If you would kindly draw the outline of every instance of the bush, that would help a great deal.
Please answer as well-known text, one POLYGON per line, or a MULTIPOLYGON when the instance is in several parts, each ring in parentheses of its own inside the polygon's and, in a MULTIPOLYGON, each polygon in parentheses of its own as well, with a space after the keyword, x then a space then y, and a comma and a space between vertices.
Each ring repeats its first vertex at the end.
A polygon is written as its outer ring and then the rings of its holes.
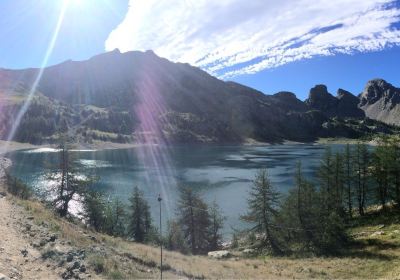
POLYGON ((11 194, 16 196, 22 199, 28 199, 32 196, 32 192, 30 188, 23 182, 15 177, 7 173, 6 175, 7 183, 7 189, 11 194))

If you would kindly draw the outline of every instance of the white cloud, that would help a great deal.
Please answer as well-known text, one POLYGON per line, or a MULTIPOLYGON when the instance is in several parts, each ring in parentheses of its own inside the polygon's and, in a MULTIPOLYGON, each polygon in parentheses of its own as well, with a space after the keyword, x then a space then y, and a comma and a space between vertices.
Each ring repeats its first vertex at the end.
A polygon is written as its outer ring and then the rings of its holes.
POLYGON ((340 53, 351 54, 355 52, 364 52, 380 50, 391 45, 400 45, 400 31, 391 26, 400 20, 400 8, 390 4, 393 0, 318 0, 250 0, 131 0, 128 12, 124 20, 109 36, 106 42, 106 51, 118 48, 123 51, 152 49, 159 55, 173 61, 188 62, 220 77, 227 78, 239 75, 255 73, 264 69, 275 67, 298 60, 310 58, 314 56, 326 56, 340 53))

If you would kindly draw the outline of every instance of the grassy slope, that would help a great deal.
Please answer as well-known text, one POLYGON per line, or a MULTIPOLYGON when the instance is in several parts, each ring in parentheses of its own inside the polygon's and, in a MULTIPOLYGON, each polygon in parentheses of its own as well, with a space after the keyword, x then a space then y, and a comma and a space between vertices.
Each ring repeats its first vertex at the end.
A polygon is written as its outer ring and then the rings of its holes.
MULTIPOLYGON (((400 277, 400 217, 398 213, 389 212, 385 215, 377 217, 373 212, 363 219, 357 219, 350 233, 355 236, 355 242, 349 248, 345 255, 340 257, 326 257, 296 258, 285 257, 279 258, 264 257, 246 258, 240 256, 240 252, 235 252, 236 257, 225 260, 215 260, 202 256, 188 256, 174 252, 164 251, 164 263, 167 270, 164 275, 168 278, 186 277, 205 278, 274 278, 392 278, 400 277), (383 231, 385 234, 372 236, 375 231, 383 231), (382 229, 378 228, 382 224, 386 225, 382 229)), ((67 222, 56 217, 39 202, 17 200, 17 202, 33 215, 38 223, 43 220, 50 224, 52 229, 75 246, 82 248, 88 248, 94 246, 103 246, 107 253, 101 255, 91 254, 89 258, 93 266, 100 264, 105 267, 103 274, 104 278, 115 278, 126 277, 130 278, 145 277, 159 278, 157 267, 159 260, 159 248, 126 241, 101 234, 89 232, 90 236, 95 236, 95 241, 87 238, 87 230, 78 225, 67 222)))

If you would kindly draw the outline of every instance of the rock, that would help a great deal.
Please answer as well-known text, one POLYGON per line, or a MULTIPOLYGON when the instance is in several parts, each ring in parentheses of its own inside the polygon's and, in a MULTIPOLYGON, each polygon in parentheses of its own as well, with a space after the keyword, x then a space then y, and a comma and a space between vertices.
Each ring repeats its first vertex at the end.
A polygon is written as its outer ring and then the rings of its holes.
POLYGON ((231 248, 232 244, 232 242, 230 241, 224 241, 226 242, 222 242, 221 246, 223 250, 224 249, 225 250, 231 248))
POLYGON ((71 262, 73 259, 73 255, 72 254, 68 254, 66 260, 67 262, 71 262))
POLYGON ((396 234, 400 234, 400 230, 394 230, 393 233, 396 234))
POLYGON ((248 249, 244 249, 243 252, 245 254, 249 255, 254 254, 255 250, 250 248, 246 248, 248 249))
POLYGON ((336 115, 337 111, 337 107, 338 99, 336 98, 328 92, 327 87, 324 85, 317 85, 311 89, 310 90, 309 97, 305 101, 305 102, 310 109, 318 110, 322 112, 327 116, 331 117, 332 116, 336 115))
POLYGON ((24 256, 22 257, 27 257, 28 253, 29 252, 25 249, 24 249, 20 251, 22 252, 20 253, 24 256))
POLYGON ((70 268, 71 270, 78 269, 80 268, 81 264, 77 261, 75 261, 70 268))
POLYGON ((32 216, 28 216, 27 219, 30 220, 34 220, 34 217, 32 216))
POLYGON ((86 266, 85 265, 81 265, 79 271, 83 273, 84 272, 86 272, 86 266))
POLYGON ((10 280, 8 277, 3 274, 0 273, 0 280, 10 280))
POLYGON ((0 194, 0 199, 2 197, 6 197, 7 195, 7 193, 3 191, 1 191, 0 194))
POLYGON ((55 242, 57 238, 57 235, 54 234, 50 236, 48 240, 50 241, 48 242, 55 242))
POLYGON ((400 110, 400 89, 395 87, 389 83, 384 80, 380 79, 375 79, 368 82, 360 96, 360 108, 365 111, 367 117, 371 119, 378 120, 382 121, 389 124, 398 124, 400 120, 399 114, 400 110))
POLYGON ((218 259, 227 258, 231 256, 231 253, 229 251, 225 250, 221 250, 219 251, 212 251, 208 252, 208 256, 213 258, 218 259))
POLYGON ((377 229, 381 229, 385 227, 385 225, 383 224, 380 225, 379 226, 378 224, 377 229))
POLYGON ((30 231, 32 227, 32 225, 30 224, 25 224, 25 229, 26 231, 30 231))
POLYGON ((371 237, 372 237, 380 235, 384 235, 386 233, 383 231, 377 231, 373 233, 372 232, 371 237))

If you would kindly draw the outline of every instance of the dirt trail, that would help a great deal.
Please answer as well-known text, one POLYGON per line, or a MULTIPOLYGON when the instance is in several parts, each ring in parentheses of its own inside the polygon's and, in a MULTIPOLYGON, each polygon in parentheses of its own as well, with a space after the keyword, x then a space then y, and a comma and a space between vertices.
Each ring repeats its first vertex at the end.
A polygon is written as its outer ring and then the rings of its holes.
POLYGON ((31 217, 26 216, 23 209, 8 199, 4 187, 4 169, 8 167, 10 162, 2 157, 0 160, 0 279, 4 278, 17 279, 55 279, 60 277, 50 268, 50 265, 42 260, 40 252, 31 245, 30 239, 25 236, 24 231, 26 232, 26 225, 30 224, 31 217))
POLYGON ((11 279, 55 279, 60 278, 50 267, 50 265, 42 260, 41 253, 30 244, 29 239, 25 238, 22 233, 22 225, 28 222, 27 218, 24 214, 22 209, 14 204, 4 196, 0 194, 0 273, 11 279))

